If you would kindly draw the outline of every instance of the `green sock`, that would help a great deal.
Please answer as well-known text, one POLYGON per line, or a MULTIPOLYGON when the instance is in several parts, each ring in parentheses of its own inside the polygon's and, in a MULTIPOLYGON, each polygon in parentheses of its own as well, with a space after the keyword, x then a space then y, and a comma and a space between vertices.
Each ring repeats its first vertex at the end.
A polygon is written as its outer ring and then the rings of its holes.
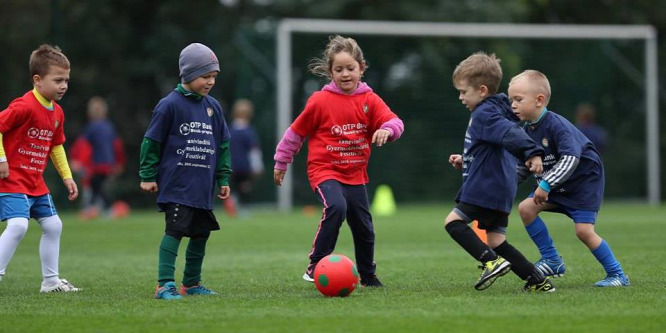
POLYGON ((159 251, 158 274, 158 284, 161 288, 166 282, 175 281, 174 274, 175 276, 175 264, 178 253, 178 249, 180 244, 180 240, 168 235, 164 235, 160 245, 159 251))
POLYGON ((185 271, 184 269, 183 286, 190 287, 196 285, 201 281, 201 277, 202 267, 206 244, 208 237, 204 238, 196 238, 190 239, 187 247, 186 254, 185 271))

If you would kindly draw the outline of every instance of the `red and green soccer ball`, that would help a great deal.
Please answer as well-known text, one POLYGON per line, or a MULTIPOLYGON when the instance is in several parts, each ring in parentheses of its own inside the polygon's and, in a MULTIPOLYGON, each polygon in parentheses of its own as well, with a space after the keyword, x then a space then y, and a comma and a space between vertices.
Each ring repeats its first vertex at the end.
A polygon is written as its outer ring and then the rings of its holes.
POLYGON ((359 275, 356 266, 352 260, 345 256, 340 254, 331 254, 320 260, 316 266, 314 272, 314 282, 317 288, 323 295, 331 297, 344 297, 350 295, 359 283, 359 275))

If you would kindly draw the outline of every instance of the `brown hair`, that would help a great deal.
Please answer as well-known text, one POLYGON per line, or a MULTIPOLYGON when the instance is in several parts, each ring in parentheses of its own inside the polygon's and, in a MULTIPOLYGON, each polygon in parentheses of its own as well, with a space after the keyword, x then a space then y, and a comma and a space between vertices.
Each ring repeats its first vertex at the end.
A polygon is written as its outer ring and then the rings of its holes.
POLYGON ((548 78, 544 74, 537 70, 526 70, 521 73, 513 77, 510 82, 509 85, 515 81, 520 79, 525 78, 529 84, 530 88, 531 89, 538 94, 543 94, 545 97, 545 104, 547 105, 551 97, 551 89, 548 78))
POLYGON ((499 89, 499 85, 502 78, 502 70, 500 64, 500 59, 496 57, 494 53, 489 55, 481 51, 473 54, 461 62, 455 69, 452 77, 454 85, 466 80, 469 85, 475 88, 479 88, 482 84, 487 87, 490 94, 495 94, 499 89))
POLYGON ((322 58, 316 58, 312 59, 308 67, 311 72, 316 75, 331 79, 331 74, 333 59, 336 54, 343 52, 348 52, 359 64, 362 70, 369 68, 363 56, 363 52, 357 42, 352 38, 346 38, 339 35, 329 36, 329 42, 322 54, 322 58))
POLYGON ((48 72, 50 66, 56 66, 65 69, 70 69, 70 63, 67 57, 63 54, 61 49, 57 46, 54 46, 43 44, 31 53, 29 64, 29 69, 31 80, 34 75, 45 76, 48 72))
POLYGON ((243 98, 236 101, 233 105, 232 110, 233 118, 239 118, 248 119, 252 118, 254 111, 254 104, 248 99, 243 98))

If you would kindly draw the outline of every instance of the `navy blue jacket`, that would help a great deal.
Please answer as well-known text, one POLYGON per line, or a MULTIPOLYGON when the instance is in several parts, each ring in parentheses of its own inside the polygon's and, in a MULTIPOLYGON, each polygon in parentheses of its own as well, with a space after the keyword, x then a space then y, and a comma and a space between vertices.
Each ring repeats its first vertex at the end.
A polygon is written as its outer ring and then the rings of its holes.
POLYGON ((472 111, 470 121, 465 135, 463 157, 463 181, 462 186, 456 197, 456 202, 461 202, 508 213, 510 212, 517 190, 517 158, 522 162, 526 161, 529 157, 538 155, 543 156, 544 150, 536 144, 521 128, 517 123, 519 119, 513 114, 508 97, 504 94, 497 94, 486 98, 472 111))

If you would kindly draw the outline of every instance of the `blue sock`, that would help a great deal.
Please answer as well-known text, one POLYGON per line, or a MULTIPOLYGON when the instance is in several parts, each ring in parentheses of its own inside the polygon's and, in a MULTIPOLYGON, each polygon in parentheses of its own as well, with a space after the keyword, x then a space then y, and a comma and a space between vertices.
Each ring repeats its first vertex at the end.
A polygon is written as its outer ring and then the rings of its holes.
POLYGON ((619 263, 615 258, 613 253, 609 245, 602 239, 600 246, 596 249, 591 251, 595 257, 602 265, 608 276, 617 274, 624 275, 623 271, 619 263))
POLYGON ((525 227, 528 234, 538 248, 542 258, 547 259, 559 259, 559 254, 554 246, 553 241, 549 234, 546 225, 538 215, 535 220, 526 226, 525 227))

